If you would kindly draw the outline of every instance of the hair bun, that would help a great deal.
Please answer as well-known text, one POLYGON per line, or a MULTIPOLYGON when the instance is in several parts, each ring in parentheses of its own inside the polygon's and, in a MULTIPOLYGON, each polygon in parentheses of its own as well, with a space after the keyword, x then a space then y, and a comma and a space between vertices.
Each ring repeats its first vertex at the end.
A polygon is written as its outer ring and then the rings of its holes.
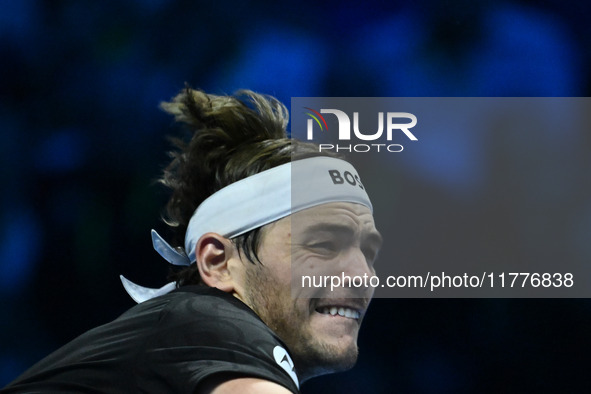
POLYGON ((258 94, 249 90, 240 90, 233 96, 223 96, 208 94, 202 91, 187 87, 170 102, 161 103, 161 109, 174 116, 176 121, 188 125, 193 134, 209 149, 217 147, 226 151, 248 143, 254 143, 269 139, 277 139, 286 138, 286 129, 289 119, 288 109, 276 99, 270 96, 258 94))

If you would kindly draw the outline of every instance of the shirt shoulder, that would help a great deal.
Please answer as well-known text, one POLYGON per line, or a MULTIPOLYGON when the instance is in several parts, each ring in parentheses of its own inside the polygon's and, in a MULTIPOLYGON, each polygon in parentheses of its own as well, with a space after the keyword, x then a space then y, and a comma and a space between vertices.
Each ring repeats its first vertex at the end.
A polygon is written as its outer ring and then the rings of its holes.
MULTIPOLYGON (((299 384, 294 365, 286 347, 271 329, 247 306, 236 298, 217 289, 188 286, 171 293, 156 302, 162 302, 166 300, 167 304, 159 313, 158 321, 146 336, 146 340, 137 360, 138 371, 149 376, 176 376, 176 380, 186 382, 191 386, 197 387, 206 379, 221 374, 228 374, 234 376, 257 377, 278 383, 297 393, 299 384)), ((149 300, 144 307, 150 308, 149 300)), ((137 382, 150 380, 140 378, 137 382)))

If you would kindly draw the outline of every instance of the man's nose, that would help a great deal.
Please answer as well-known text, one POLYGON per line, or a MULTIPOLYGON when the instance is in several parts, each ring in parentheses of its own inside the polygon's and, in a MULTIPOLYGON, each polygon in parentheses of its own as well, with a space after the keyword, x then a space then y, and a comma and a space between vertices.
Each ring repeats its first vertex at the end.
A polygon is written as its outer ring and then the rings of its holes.
POLYGON ((359 247, 352 247, 347 250, 345 255, 341 261, 339 265, 342 272, 346 275, 363 277, 366 276, 370 277, 374 275, 375 272, 373 268, 367 260, 366 257, 359 247))

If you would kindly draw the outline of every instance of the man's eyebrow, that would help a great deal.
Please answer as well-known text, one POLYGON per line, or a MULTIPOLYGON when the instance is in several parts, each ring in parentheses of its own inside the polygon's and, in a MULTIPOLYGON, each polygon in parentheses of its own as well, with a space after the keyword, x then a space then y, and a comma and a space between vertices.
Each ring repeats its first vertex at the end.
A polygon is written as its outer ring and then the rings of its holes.
POLYGON ((313 224, 305 228, 306 232, 324 232, 345 234, 349 234, 351 235, 355 233, 355 229, 351 226, 346 225, 337 223, 328 223, 325 222, 313 224))
MULTIPOLYGON (((338 223, 325 223, 319 223, 313 224, 306 228, 306 232, 326 232, 347 235, 353 235, 356 230, 353 226, 346 225, 338 223)), ((383 243, 383 238, 380 232, 376 230, 374 230, 363 235, 363 242, 372 244, 380 248, 383 243)))

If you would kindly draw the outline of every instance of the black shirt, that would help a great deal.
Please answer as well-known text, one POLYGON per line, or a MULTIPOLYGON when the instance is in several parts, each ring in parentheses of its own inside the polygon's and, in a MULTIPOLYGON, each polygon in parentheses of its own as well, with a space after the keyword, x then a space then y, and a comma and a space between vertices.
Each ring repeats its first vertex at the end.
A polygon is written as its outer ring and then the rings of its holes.
POLYGON ((275 382, 295 393, 299 393, 296 373, 286 347, 252 310, 233 296, 214 288, 186 285, 166 295, 149 300, 134 307, 112 322, 96 328, 85 333, 39 362, 4 389, 1 393, 57 393, 194 393, 205 379, 220 374, 235 377, 255 377, 275 382))

